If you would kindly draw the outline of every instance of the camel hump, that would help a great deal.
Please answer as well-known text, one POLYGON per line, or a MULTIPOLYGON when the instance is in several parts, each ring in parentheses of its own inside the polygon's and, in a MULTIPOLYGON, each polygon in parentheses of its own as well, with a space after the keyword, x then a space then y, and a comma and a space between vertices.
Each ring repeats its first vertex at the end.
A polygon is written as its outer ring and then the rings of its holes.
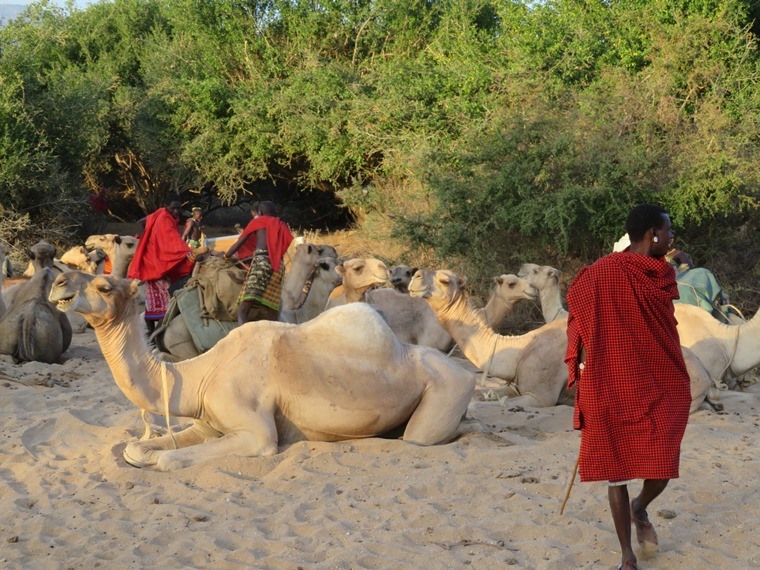
POLYGON ((330 309, 310 321, 288 331, 287 336, 302 337, 307 344, 315 343, 313 348, 321 353, 328 351, 339 354, 349 354, 359 358, 367 346, 373 346, 373 352, 378 350, 392 353, 399 344, 393 332, 382 316, 372 307, 364 303, 351 303, 330 309))

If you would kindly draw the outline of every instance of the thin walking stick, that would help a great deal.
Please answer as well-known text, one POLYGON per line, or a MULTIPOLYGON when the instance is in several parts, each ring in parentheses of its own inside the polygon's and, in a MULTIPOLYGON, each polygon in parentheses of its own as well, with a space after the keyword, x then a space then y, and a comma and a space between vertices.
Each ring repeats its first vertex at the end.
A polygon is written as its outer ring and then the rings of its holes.
POLYGON ((570 493, 574 483, 579 465, 580 453, 579 453, 574 466, 572 473, 571 478, 566 488, 564 499, 560 511, 560 515, 562 515, 565 507, 570 495, 570 493))

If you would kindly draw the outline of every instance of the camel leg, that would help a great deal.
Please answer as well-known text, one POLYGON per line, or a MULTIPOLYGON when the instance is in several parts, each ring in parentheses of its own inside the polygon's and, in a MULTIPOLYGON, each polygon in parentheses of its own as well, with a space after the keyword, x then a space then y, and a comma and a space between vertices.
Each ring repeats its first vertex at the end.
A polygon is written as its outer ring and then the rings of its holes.
POLYGON ((199 444, 210 438, 219 438, 222 434, 203 423, 195 422, 192 426, 174 434, 174 441, 169 434, 144 441, 128 443, 123 453, 126 462, 136 467, 144 467, 156 464, 162 453, 174 449, 175 440, 178 448, 199 444))
POLYGON ((403 438, 407 442, 419 445, 433 445, 450 441, 459 434, 459 424, 469 405, 475 386, 475 377, 439 353, 431 353, 423 357, 422 365, 424 369, 415 373, 430 376, 431 380, 425 388, 420 402, 408 421, 403 438))
MULTIPOLYGON (((174 450, 163 451, 158 459, 157 466, 161 471, 170 471, 187 467, 232 455, 251 457, 275 455, 278 450, 276 429, 272 417, 271 422, 271 430, 268 434, 259 429, 249 430, 251 426, 247 427, 246 431, 238 431, 226 434, 220 438, 211 440, 198 445, 174 450)), ((261 420, 259 428, 264 428, 267 422, 261 420)))

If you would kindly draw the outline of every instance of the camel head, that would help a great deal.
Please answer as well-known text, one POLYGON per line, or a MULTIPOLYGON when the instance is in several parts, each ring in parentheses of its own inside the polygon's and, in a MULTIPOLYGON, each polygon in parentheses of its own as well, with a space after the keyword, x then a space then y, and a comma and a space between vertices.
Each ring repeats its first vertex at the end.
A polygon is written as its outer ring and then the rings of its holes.
POLYGON ((312 281, 318 280, 322 280, 326 282, 334 288, 339 286, 343 281, 343 276, 336 270, 340 265, 337 257, 328 256, 320 259, 315 265, 312 281))
POLYGON ((88 252, 84 246, 75 246, 68 250, 61 256, 60 261, 72 269, 78 269, 90 273, 95 273, 100 256, 98 255, 97 250, 93 252, 88 252))
POLYGON ((36 272, 45 267, 53 267, 56 250, 56 247, 44 241, 40 241, 29 248, 28 253, 36 272))
POLYGON ((561 275, 561 271, 550 266, 540 266, 536 264, 526 263, 519 268, 518 276, 527 280, 535 286, 540 291, 550 286, 558 287, 559 283, 559 278, 561 275))
POLYGON ((505 302, 511 303, 525 299, 532 301, 538 300, 539 294, 539 290, 529 280, 519 277, 513 274, 505 274, 493 278, 496 285, 494 295, 505 302))
POLYGON ((85 243, 85 248, 91 251, 97 249, 103 250, 109 258, 113 259, 117 247, 121 240, 120 236, 116 234, 102 234, 98 235, 92 235, 88 237, 85 243))
POLYGON ((352 291, 359 295, 363 295, 368 290, 375 287, 388 284, 389 280, 389 275, 386 265, 380 260, 373 258, 357 258, 348 260, 337 266, 336 270, 343 278, 343 285, 346 290, 352 291))
POLYGON ((453 272, 446 270, 418 270, 414 275, 409 286, 410 295, 424 298, 437 313, 439 309, 444 310, 467 296, 465 289, 467 279, 459 276, 453 272))
POLYGON ((301 243, 296 246, 296 256, 300 259, 312 263, 316 263, 321 258, 328 258, 326 257, 338 258, 338 254, 334 247, 327 245, 318 245, 310 243, 301 243))
POLYGON ((57 309, 63 312, 73 311, 82 315, 94 328, 115 323, 121 320, 126 316, 129 309, 136 310, 135 302, 138 292, 138 281, 118 278, 113 276, 93 275, 78 271, 69 271, 59 275, 53 283, 49 297, 50 301, 57 304, 57 309))
POLYGON ((390 275, 391 283, 396 290, 403 293, 408 293, 408 287, 411 280, 418 268, 414 267, 414 268, 407 265, 398 265, 391 270, 390 275))

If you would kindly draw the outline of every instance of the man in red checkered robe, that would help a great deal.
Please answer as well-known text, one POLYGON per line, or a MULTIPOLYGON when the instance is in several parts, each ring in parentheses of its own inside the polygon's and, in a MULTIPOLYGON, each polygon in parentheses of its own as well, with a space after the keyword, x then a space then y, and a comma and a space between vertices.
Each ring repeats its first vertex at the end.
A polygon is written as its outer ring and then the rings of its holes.
POLYGON ((690 405, 690 383, 683 358, 672 303, 678 296, 674 270, 664 257, 674 242, 669 217, 661 207, 645 204, 633 208, 625 224, 632 243, 625 251, 605 256, 579 272, 568 291, 568 346, 565 359, 569 370, 569 385, 577 388, 573 428, 581 430, 579 469, 582 481, 610 481, 608 492, 614 522, 622 551, 622 568, 636 568, 636 558, 631 547, 631 522, 635 524, 639 543, 643 546, 656 545, 658 540, 646 513, 647 505, 665 489, 669 479, 678 477, 680 446, 687 422, 690 405), (633 479, 644 479, 642 493, 629 504, 627 485, 633 479))

